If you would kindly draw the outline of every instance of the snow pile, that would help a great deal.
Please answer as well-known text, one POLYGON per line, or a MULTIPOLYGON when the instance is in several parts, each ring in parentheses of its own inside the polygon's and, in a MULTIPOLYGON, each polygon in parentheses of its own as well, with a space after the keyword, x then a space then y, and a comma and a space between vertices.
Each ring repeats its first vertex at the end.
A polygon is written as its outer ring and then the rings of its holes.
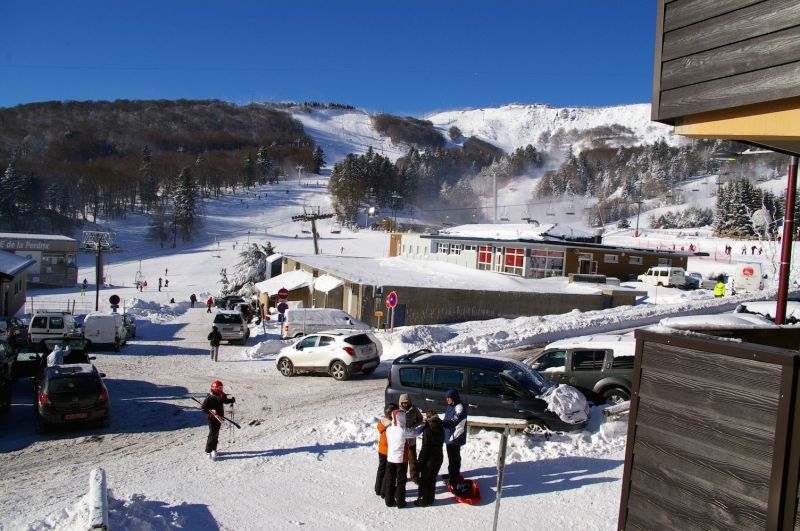
POLYGON ((245 354, 247 358, 251 359, 270 360, 274 360, 281 349, 291 344, 291 341, 273 340, 266 341, 263 341, 246 350, 245 354))
POLYGON ((354 419, 346 417, 336 417, 319 427, 312 427, 306 433, 311 437, 317 437, 317 443, 335 443, 352 442, 362 444, 376 443, 377 446, 378 438, 378 434, 376 426, 378 419, 377 417, 354 419))
POLYGON ((85 530, 88 524, 90 511, 90 506, 87 495, 82 497, 75 503, 69 506, 63 508, 55 512, 43 519, 32 523, 27 527, 27 531, 64 530, 62 531, 75 530, 85 530))
POLYGON ((557 386, 553 386, 545 390, 543 394, 538 397, 543 400, 548 404, 547 410, 553 412, 563 421, 572 424, 577 424, 588 420, 588 405, 583 394, 573 387, 565 384, 562 384, 557 386))
POLYGON ((153 322, 165 322, 173 320, 176 317, 185 313, 190 307, 190 301, 185 301, 168 304, 163 304, 153 301, 147 301, 133 297, 126 305, 125 311, 140 318, 145 318, 153 322))

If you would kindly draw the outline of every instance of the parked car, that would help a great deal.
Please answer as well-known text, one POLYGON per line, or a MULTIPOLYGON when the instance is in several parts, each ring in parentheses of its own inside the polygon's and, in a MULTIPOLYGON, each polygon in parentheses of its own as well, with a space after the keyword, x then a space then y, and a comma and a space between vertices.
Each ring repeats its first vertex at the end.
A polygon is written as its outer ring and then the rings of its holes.
POLYGON ((277 368, 285 376, 291 376, 299 372, 326 372, 337 380, 347 380, 355 371, 369 376, 376 369, 380 362, 380 349, 374 340, 366 333, 350 330, 330 330, 307 335, 280 351, 277 358, 277 368))
POLYGON ((246 321, 241 312, 233 310, 221 310, 215 315, 213 323, 218 328, 223 340, 229 341, 230 345, 238 342, 240 345, 244 345, 250 334, 246 321))
POLYGON ((245 300, 242 297, 237 295, 227 295, 214 298, 215 306, 220 309, 229 309, 228 305, 228 301, 234 299, 238 299, 237 303, 245 300))
POLYGON ((11 375, 13 379, 16 379, 36 376, 40 369, 42 364, 42 359, 44 355, 42 345, 40 344, 32 344, 27 342, 19 345, 13 345, 11 348, 11 375))
POLYGON ((77 324, 74 317, 70 312, 45 310, 38 310, 31 319, 28 329, 28 341, 32 343, 39 343, 46 339, 69 337, 80 336, 80 328, 77 324))
POLYGON ((586 425, 586 421, 573 424, 565 422, 556 414, 547 410, 547 403, 539 397, 554 384, 526 365, 513 359, 490 356, 465 355, 432 353, 428 350, 421 350, 413 353, 397 357, 391 366, 385 393, 385 404, 399 403, 400 394, 408 394, 412 402, 422 407, 442 413, 446 408, 445 394, 448 389, 457 389, 470 415, 506 418, 525 419, 530 425, 557 431, 571 431, 581 429, 586 425))
POLYGON ((131 338, 135 338, 137 329, 135 318, 129 314, 123 314, 123 326, 126 328, 127 336, 131 338))
POLYGON ((234 309, 236 305, 247 301, 241 296, 228 296, 225 302, 225 309, 230 310, 234 309))
POLYGON ((94 365, 82 363, 80 364, 64 364, 43 368, 38 379, 35 402, 36 430, 40 433, 52 427, 92 422, 105 426, 110 424, 109 393, 102 380, 104 374, 98 372, 94 365))
POLYGON ((86 315, 83 325, 83 337, 91 342, 91 347, 96 350, 108 347, 112 348, 118 352, 127 341, 127 330, 124 324, 124 320, 122 315, 118 313, 110 313, 92 312, 86 315))
POLYGON ((585 336, 557 341, 547 345, 542 352, 522 361, 527 365, 555 383, 572 385, 580 390, 588 397, 598 403, 617 403, 630 400, 635 346, 633 334, 623 335, 601 335, 585 336))
POLYGON ((22 341, 26 340, 27 325, 21 320, 15 317, 0 317, 0 341, 22 341))
POLYGON ((297 338, 307 334, 333 329, 341 330, 345 329, 364 330, 371 330, 370 326, 357 319, 343 310, 330 308, 299 308, 286 310, 282 330, 283 339, 297 338))
POLYGON ((687 272, 684 278, 685 282, 684 288, 689 289, 706 289, 713 290, 718 281, 711 279, 705 279, 700 272, 687 272))
POLYGON ((685 269, 678 267, 674 267, 658 266, 656 267, 651 267, 643 274, 637 276, 638 280, 644 283, 656 286, 673 287, 683 287, 685 283, 685 269))
POLYGON ((11 398, 13 387, 13 379, 11 371, 11 367, 13 360, 13 355, 7 343, 0 342, 0 412, 5 412, 10 408, 11 402, 11 398))

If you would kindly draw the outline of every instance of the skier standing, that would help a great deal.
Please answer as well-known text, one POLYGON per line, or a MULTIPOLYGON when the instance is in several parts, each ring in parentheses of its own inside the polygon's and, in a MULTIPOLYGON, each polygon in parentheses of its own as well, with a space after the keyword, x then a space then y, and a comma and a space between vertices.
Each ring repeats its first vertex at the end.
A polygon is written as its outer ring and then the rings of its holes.
POLYGON ((448 477, 450 485, 455 489, 460 479, 461 473, 461 446, 466 445, 466 435, 467 411, 460 399, 459 393, 454 389, 449 389, 446 394, 446 399, 448 406, 443 421, 446 448, 448 459, 448 477))
POLYGON ((224 414, 224 404, 231 404, 235 403, 235 396, 228 397, 223 391, 223 383, 218 380, 214 380, 211 385, 210 392, 202 403, 202 410, 208 414, 208 420, 209 430, 205 450, 206 456, 214 461, 217 456, 216 452, 221 425, 224 414))

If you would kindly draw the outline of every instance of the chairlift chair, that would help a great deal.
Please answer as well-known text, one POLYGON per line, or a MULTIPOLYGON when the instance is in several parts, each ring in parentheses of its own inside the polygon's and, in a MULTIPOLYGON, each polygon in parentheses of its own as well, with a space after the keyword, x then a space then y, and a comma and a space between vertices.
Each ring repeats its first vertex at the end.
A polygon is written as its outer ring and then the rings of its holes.
POLYGON ((555 216, 555 212, 553 210, 552 206, 552 202, 549 202, 547 206, 546 212, 546 216, 550 216, 554 217, 555 216))

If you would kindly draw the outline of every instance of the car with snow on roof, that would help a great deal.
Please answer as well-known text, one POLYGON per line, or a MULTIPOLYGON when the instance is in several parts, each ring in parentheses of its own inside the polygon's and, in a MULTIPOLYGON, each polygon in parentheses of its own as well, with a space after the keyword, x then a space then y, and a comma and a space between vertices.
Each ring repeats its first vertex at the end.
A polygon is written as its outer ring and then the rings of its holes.
POLYGON ((492 356, 434 353, 427 349, 396 357, 390 368, 385 393, 385 404, 399 403, 400 394, 408 394, 413 404, 422 409, 443 413, 447 406, 444 394, 450 389, 457 390, 470 416, 521 419, 525 419, 532 428, 556 431, 573 431, 582 429, 586 424, 588 408, 585 398, 580 392, 569 386, 556 386, 530 367, 512 359, 492 356))
POLYGON ((82 363, 50 365, 41 369, 36 390, 34 407, 36 418, 36 431, 42 433, 53 427, 60 427, 78 424, 95 423, 107 427, 110 422, 110 411, 108 390, 102 380, 105 375, 99 372, 92 364, 82 363))
POLYGON ((549 344, 539 354, 526 358, 523 362, 554 382, 572 385, 580 390, 592 400, 598 403, 618 403, 630 400, 635 346, 633 333, 621 335, 600 334, 560 340, 549 344))

